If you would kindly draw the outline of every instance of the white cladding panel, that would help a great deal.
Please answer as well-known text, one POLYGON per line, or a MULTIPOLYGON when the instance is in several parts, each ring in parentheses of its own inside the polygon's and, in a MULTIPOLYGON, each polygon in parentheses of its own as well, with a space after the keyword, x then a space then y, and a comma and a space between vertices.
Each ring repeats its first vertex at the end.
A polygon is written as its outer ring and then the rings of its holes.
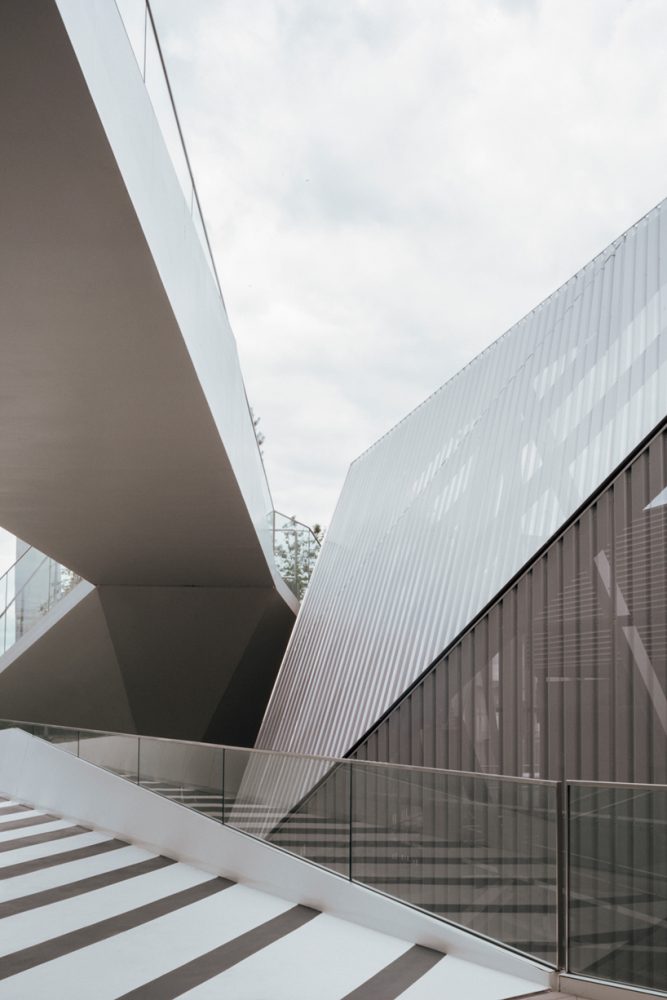
POLYGON ((411 413, 352 464, 282 666, 258 739, 258 746, 317 754, 342 755, 355 743, 657 423, 667 410, 667 202, 663 202, 411 413))

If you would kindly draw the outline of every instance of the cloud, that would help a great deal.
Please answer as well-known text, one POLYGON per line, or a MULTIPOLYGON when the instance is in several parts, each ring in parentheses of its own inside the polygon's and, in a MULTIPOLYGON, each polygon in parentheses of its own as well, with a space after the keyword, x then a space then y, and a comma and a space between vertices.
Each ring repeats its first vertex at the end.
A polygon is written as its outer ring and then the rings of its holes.
POLYGON ((365 448, 667 193, 667 77, 664 72, 667 7, 661 0, 425 0, 409 5, 397 0, 228 0, 184 5, 178 0, 153 0, 155 11, 252 403, 264 429, 267 471, 277 507, 308 521, 329 520, 348 465, 365 448))

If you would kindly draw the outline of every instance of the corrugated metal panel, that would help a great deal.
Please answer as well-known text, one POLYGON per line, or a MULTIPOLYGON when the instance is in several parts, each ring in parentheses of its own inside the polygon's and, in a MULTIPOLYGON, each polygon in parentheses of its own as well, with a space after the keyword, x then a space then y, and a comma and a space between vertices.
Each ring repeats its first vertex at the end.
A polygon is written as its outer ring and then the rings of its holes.
POLYGON ((667 429, 663 423, 649 441, 532 562, 360 744, 354 754, 362 759, 529 777, 654 783, 667 781, 667 492, 667 429), (438 712, 436 753, 428 748, 431 712, 438 712))
MULTIPOLYGON (((667 257, 667 203, 663 202, 363 454, 351 467, 290 644, 258 739, 259 746, 322 754, 344 754, 622 460, 667 411, 667 257)), ((558 581, 544 579, 544 601, 558 581)), ((513 693, 502 688, 497 696, 510 699, 513 693)), ((456 669, 467 670, 465 658, 456 669)))

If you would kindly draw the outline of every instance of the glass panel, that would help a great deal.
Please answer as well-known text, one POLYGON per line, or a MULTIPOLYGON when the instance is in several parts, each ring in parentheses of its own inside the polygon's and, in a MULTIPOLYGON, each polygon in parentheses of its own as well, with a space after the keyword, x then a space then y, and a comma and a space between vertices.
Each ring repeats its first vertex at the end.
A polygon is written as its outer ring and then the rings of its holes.
POLYGON ((141 737, 139 757, 139 781, 142 786, 218 821, 222 819, 222 786, 223 750, 219 747, 202 744, 191 744, 141 737))
POLYGON ((357 763, 354 768, 352 800, 352 879, 556 965, 557 961, 557 802, 555 786, 515 782, 483 776, 472 777, 442 772, 357 763))
POLYGON ((197 199, 193 197, 192 216, 196 232, 198 237, 211 272, 217 281, 207 241, 205 229, 198 204, 197 199))
POLYGON ((138 737, 130 735, 109 734, 80 730, 79 751, 80 758, 136 782, 138 774, 138 750, 139 742, 138 737))
MULTIPOLYGON (((550 963, 557 965, 558 901, 557 785, 549 783, 286 754, 82 730, 79 734, 80 756, 169 799, 320 866, 550 963)), ((77 731, 61 727, 19 724, 75 753, 77 731)), ((595 905, 608 910, 608 898, 595 898, 595 905)), ((602 941, 610 939, 604 928, 602 941)))
POLYGON ((16 589, 16 565, 13 565, 0 579, 0 654, 5 652, 16 640, 16 605, 15 601, 16 589))
POLYGON ((313 571, 320 548, 320 543, 311 529, 295 519, 274 511, 274 554, 276 566, 284 580, 299 600, 303 598, 313 571))
POLYGON ((146 18, 145 0, 116 0, 116 4, 140 69, 143 76, 144 56, 144 42, 146 18))
POLYGON ((32 547, 23 545, 24 550, 16 561, 0 579, 0 655, 4 652, 36 623, 63 597, 80 581, 80 577, 32 547))
POLYGON ((16 633, 17 639, 24 634, 44 615, 51 605, 51 560, 38 551, 31 549, 26 552, 17 565, 15 607, 16 605, 16 633))
POLYGON ((51 743, 56 744, 59 748, 75 755, 78 755, 78 730, 72 728, 35 724, 30 727, 32 734, 51 743))
POLYGON ((0 730, 12 729, 16 728, 30 734, 34 734, 35 728, 40 728, 31 724, 7 719, 2 719, 0 722, 0 730))
POLYGON ((232 826, 319 865, 349 875, 349 781, 350 763, 227 748, 225 752, 225 822, 232 826))
POLYGON ((603 787, 572 785, 570 791, 569 964, 571 972, 645 988, 665 989, 667 980, 667 789, 645 787, 603 787))
POLYGON ((191 205, 192 184, 172 102, 163 68, 155 35, 149 20, 147 31, 146 46, 146 70, 145 81, 164 140, 188 205, 191 205))

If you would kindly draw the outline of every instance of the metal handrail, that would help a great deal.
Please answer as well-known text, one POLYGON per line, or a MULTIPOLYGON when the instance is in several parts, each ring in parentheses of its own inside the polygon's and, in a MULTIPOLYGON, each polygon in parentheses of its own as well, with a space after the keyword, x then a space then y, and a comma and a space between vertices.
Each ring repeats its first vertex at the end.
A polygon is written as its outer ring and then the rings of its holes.
POLYGON ((335 765, 361 765, 370 767, 387 768, 398 771, 414 771, 447 775, 464 778, 483 778, 535 786, 558 787, 561 782, 545 779, 525 778, 481 772, 471 772, 377 761, 369 761, 346 757, 327 757, 290 751, 282 751, 172 738, 127 732, 99 730, 75 726, 65 726, 46 722, 9 719, 0 719, 0 725, 31 726, 42 726, 66 732, 88 733, 100 736, 123 737, 156 741, 178 745, 204 747, 215 749, 230 750, 265 756, 272 756, 280 758, 289 758, 335 765))
MULTIPOLYGON (((267 843, 273 848, 298 857, 305 862, 328 869, 339 876, 365 886, 372 891, 389 896, 404 905, 414 907, 456 927, 463 927, 472 935, 500 946, 509 951, 522 956, 536 965, 546 969, 556 969, 555 963, 532 951, 523 949, 507 938, 490 936, 479 929, 444 915, 426 904, 420 905, 402 896, 400 892, 393 893, 367 878, 354 872, 355 859, 353 849, 355 839, 364 837, 364 827, 360 831, 352 821, 352 812, 347 826, 349 870, 343 872, 321 860, 309 857, 304 851, 294 850, 274 837, 282 828, 282 820, 299 819, 299 813, 293 811, 283 798, 273 800, 271 783, 269 799, 262 799, 261 784, 266 773, 252 773, 252 757, 288 758, 299 763, 325 765, 330 775, 335 774, 340 766, 350 765, 349 774, 354 775, 361 766, 389 768, 403 774, 408 771, 440 774, 467 779, 499 779, 541 786, 558 784, 538 779, 521 779, 513 777, 493 776, 484 773, 447 771, 435 768, 412 768, 408 765, 387 765, 380 762, 357 761, 349 758, 325 758, 309 755, 259 750, 175 739, 79 728, 38 722, 21 722, 17 720, 0 720, 0 728, 25 728, 31 735, 48 741, 55 736, 54 744, 68 750, 66 743, 71 745, 70 751, 86 761, 86 735, 131 741, 130 747, 120 746, 121 758, 115 762, 111 759, 114 753, 113 743, 109 748, 110 757, 105 755, 105 746, 101 746, 101 760, 93 751, 91 763, 145 787, 149 791, 179 803, 178 795, 171 796, 158 785, 166 777, 149 764, 142 770, 146 741, 184 747, 194 747, 220 753, 221 777, 210 787, 217 789, 220 796, 220 807, 218 815, 210 816, 211 820, 233 828, 243 834, 267 843), (229 783, 227 764, 234 752, 247 755, 248 759, 242 761, 241 773, 229 783), (247 805, 259 813, 251 815, 249 824, 243 812, 247 805), (255 788, 259 797, 253 798, 253 782, 257 777, 261 783, 255 788), (67 740, 57 740, 57 733, 66 734, 67 740), (244 793, 245 782, 249 775, 250 785, 244 793), (128 751, 130 755, 129 759, 125 756, 128 751), (153 788, 155 780, 158 786, 153 788)), ((183 789, 198 789, 197 777, 178 779, 185 782, 183 789)), ((312 789, 303 795, 303 789, 294 789, 296 799, 306 803, 312 789)), ((557 938, 547 938, 549 949, 555 957, 557 938)), ((503 809, 502 803, 490 802, 480 799, 478 804, 503 809)), ((551 878, 553 891, 557 891, 558 866, 551 878)), ((402 820, 395 817, 391 822, 401 834, 402 820)), ((298 769, 293 773, 298 785, 305 772, 298 769)), ((470 800, 464 795, 461 800, 465 806, 476 799, 470 800)), ((545 884, 541 892, 549 892, 549 887, 545 884)), ((273 777, 268 763, 268 778, 273 777)), ((187 807, 188 802, 179 802, 187 807)))
POLYGON ((175 120, 192 187, 193 198, 196 203, 215 279, 222 303, 226 311, 221 285, 203 213, 187 149, 168 74, 151 6, 150 0, 145 0, 146 9, 156 43, 157 49, 175 120))
MULTIPOLYGON (((571 906, 589 898, 570 881, 570 870, 573 860, 578 864, 583 856, 572 853, 574 847, 570 842, 571 820, 578 817, 570 817, 569 800, 570 786, 667 792, 667 786, 647 783, 607 782, 588 781, 577 779, 557 781, 542 779, 532 779, 501 775, 491 775, 484 772, 468 772, 371 761, 363 761, 346 758, 329 758, 285 752, 234 747, 223 744, 210 744, 192 740, 181 740, 164 737, 148 737, 133 733, 124 733, 34 722, 21 722, 17 720, 0 720, 0 726, 24 728, 46 739, 61 733, 71 738, 67 741, 77 748, 71 752, 85 759, 86 735, 93 737, 118 737, 134 741, 129 748, 131 763, 129 767, 124 758, 127 749, 123 748, 119 762, 113 762, 113 744, 110 749, 110 758, 102 744, 101 759, 97 753, 92 754, 92 763, 111 770, 130 780, 135 781, 135 768, 134 757, 136 753, 136 781, 156 794, 165 795, 178 803, 178 797, 159 787, 161 782, 171 783, 174 779, 169 778, 169 769, 165 774, 161 769, 164 765, 148 765, 146 772, 142 775, 144 741, 155 742, 167 745, 208 749, 221 754, 222 774, 211 787, 217 787, 220 795, 220 804, 217 815, 211 815, 210 819, 238 830, 245 835, 261 839, 274 848, 296 855, 306 862, 328 868, 340 876, 359 883, 374 891, 390 896, 405 905, 413 906, 430 913, 438 919, 465 929, 473 935, 495 943, 512 952, 522 955, 541 967, 560 970, 578 979, 589 978, 572 968, 569 955, 571 906), (555 809, 550 809, 547 818, 551 831, 555 825, 556 847, 547 847, 552 838, 548 834, 546 840, 537 842, 551 857, 548 864, 556 863, 556 870, 538 880, 537 884, 542 894, 556 892, 556 920, 553 937, 535 937, 536 948, 527 951, 522 949, 531 945, 524 943, 534 939, 520 937, 518 942, 511 936, 490 937, 475 927, 457 921, 456 917, 445 915, 425 902, 418 904, 408 895, 402 895, 400 890, 385 889, 382 880, 378 883, 364 875, 364 863, 362 858, 356 862, 360 867, 355 875, 353 847, 354 839, 367 837, 363 808, 356 818, 362 822, 362 828, 356 829, 353 822, 354 811, 352 785, 352 778, 362 765, 371 768, 381 767, 387 770, 403 773, 407 771, 441 774, 468 779, 493 779, 521 784, 554 787, 556 791, 555 809), (332 768, 329 774, 335 774, 338 766, 350 764, 350 784, 344 794, 349 797, 349 817, 339 814, 336 806, 333 813, 324 814, 336 824, 343 818, 348 830, 347 859, 349 874, 318 856, 310 857, 304 848, 291 846, 289 841, 281 843, 279 838, 274 839, 273 834, 282 829, 280 820, 277 825, 272 817, 272 810, 287 808, 282 801, 273 802, 271 796, 265 801, 260 794, 256 800, 243 794, 242 790, 247 764, 260 755, 264 757, 279 757, 299 761, 325 764, 332 768), (247 755, 247 760, 241 759, 242 766, 239 776, 232 777, 230 786, 227 769, 228 755, 235 751, 247 755), (249 821, 242 811, 247 805, 260 810, 258 814, 251 812, 249 821), (541 957, 542 943, 546 944, 553 957, 548 959, 541 957), (270 821, 268 827, 262 828, 263 808, 270 821), (237 819, 235 811, 238 807, 242 810, 237 819)), ((387 833, 397 830, 400 834, 401 819, 395 816, 391 819, 381 819, 377 832, 383 834, 383 824, 388 822, 387 833)), ((419 844, 419 832, 416 828, 405 843, 408 854, 406 858, 394 859, 391 863, 411 863, 410 847, 415 835, 419 844)), ((177 780, 186 782, 182 788, 196 790, 198 779, 195 775, 188 778, 184 777, 177 780)), ((424 825, 423 832, 428 839, 434 835, 434 831, 424 825)), ((592 982, 609 983, 609 979, 591 978, 592 982)), ((511 806, 523 811, 519 800, 511 806)), ((545 818, 540 808, 535 818, 545 818)), ((519 840, 509 848, 519 849, 519 840)), ((465 794, 461 799, 464 806, 468 803, 465 794)), ((523 882, 529 876, 516 876, 523 882)), ((495 803, 491 806, 502 808, 502 803, 495 803)), ((418 873, 415 879, 415 885, 420 884, 418 873)), ((291 816, 298 821, 300 813, 291 816)), ((424 884, 430 884, 427 873, 424 884)), ((594 895, 589 901, 594 904, 596 900, 594 895)), ((343 838, 339 846, 346 846, 343 838)), ((261 790, 261 777, 257 788, 261 790)), ((62 742, 55 738, 55 744, 62 742)), ((187 800, 181 804, 188 806, 187 800)), ((379 802, 383 801, 381 792, 379 802)), ((289 822, 285 828, 289 831, 289 822)), ((190 804, 190 808, 198 809, 190 804)))
MULTIPOLYGON (((5 615, 10 607, 15 604, 16 600, 23 592, 28 585, 50 557, 45 554, 33 571, 23 583, 21 587, 17 592, 16 589, 13 596, 0 611, 0 619, 5 615)), ((24 555, 34 550, 31 546, 24 555)))
POLYGON ((51 557, 30 546, 13 565, 8 572, 16 572, 16 568, 27 555, 37 555, 41 556, 37 564, 23 581, 18 589, 14 586, 12 597, 8 598, 8 587, 5 587, 4 606, 0 608, 0 624, 4 632, 0 638, 0 656, 4 655, 22 635, 26 634, 36 622, 40 618, 49 611, 71 590, 83 579, 78 574, 72 573, 72 585, 65 591, 52 587, 51 566, 65 568, 51 557), (48 571, 49 575, 48 588, 45 602, 39 605, 39 609, 35 609, 35 616, 29 616, 27 626, 24 617, 16 621, 16 610, 19 598, 24 594, 39 573, 44 569, 45 565, 49 567, 48 571), (13 608, 15 613, 15 620, 13 632, 8 633, 9 613, 13 608))
MULTIPOLYGON (((137 58, 142 79, 146 86, 146 59, 148 26, 149 22, 160 62, 162 77, 166 86, 170 104, 191 186, 191 202, 190 207, 191 215, 195 204, 197 209, 208 253, 209 260, 216 285, 224 309, 226 309, 220 281, 215 261, 213 254, 189 157, 166 66, 153 13, 151 7, 150 0, 143 0, 144 20, 143 59, 140 63, 137 58)), ((125 19, 120 8, 116 2, 116 8, 131 45, 125 19)), ((156 117, 160 126, 159 118, 156 110, 156 117)), ((171 158, 167 145, 167 151, 171 158)))
POLYGON ((321 548, 321 543, 310 526, 296 519, 295 517, 287 515, 279 511, 274 509, 273 512, 274 532, 276 530, 281 531, 290 529, 283 526, 276 527, 275 522, 276 516, 283 518, 296 528, 302 529, 308 532, 319 548, 321 548))
POLYGON ((579 779, 563 779, 568 786, 579 786, 597 788, 623 789, 638 790, 660 790, 667 791, 667 784, 649 783, 618 782, 600 781, 590 781, 579 779))
MULTIPOLYGON (((213 275, 223 308, 226 313, 226 306, 215 259, 197 188, 184 134, 170 81, 150 0, 144 0, 145 21, 144 26, 144 46, 143 63, 138 66, 141 76, 150 98, 150 90, 146 83, 146 46, 149 21, 159 58, 163 79, 166 86, 170 104, 189 178, 192 195, 190 210, 191 217, 195 205, 203 234, 213 275)), ((273 503, 261 449, 256 441, 257 453, 259 457, 265 485, 270 499, 270 508, 266 513, 271 516, 273 508, 273 503)), ((127 36, 127 27, 120 7, 115 5, 127 36)), ((245 386, 242 379, 243 390, 249 414, 251 410, 245 386)), ((153 104, 154 113, 159 127, 162 128, 157 110, 153 104)), ((167 153, 172 160, 168 143, 165 139, 167 153)))
POLYGON ((2 581, 9 575, 28 554, 34 550, 34 546, 29 546, 0 576, 0 586, 2 585, 2 581))

